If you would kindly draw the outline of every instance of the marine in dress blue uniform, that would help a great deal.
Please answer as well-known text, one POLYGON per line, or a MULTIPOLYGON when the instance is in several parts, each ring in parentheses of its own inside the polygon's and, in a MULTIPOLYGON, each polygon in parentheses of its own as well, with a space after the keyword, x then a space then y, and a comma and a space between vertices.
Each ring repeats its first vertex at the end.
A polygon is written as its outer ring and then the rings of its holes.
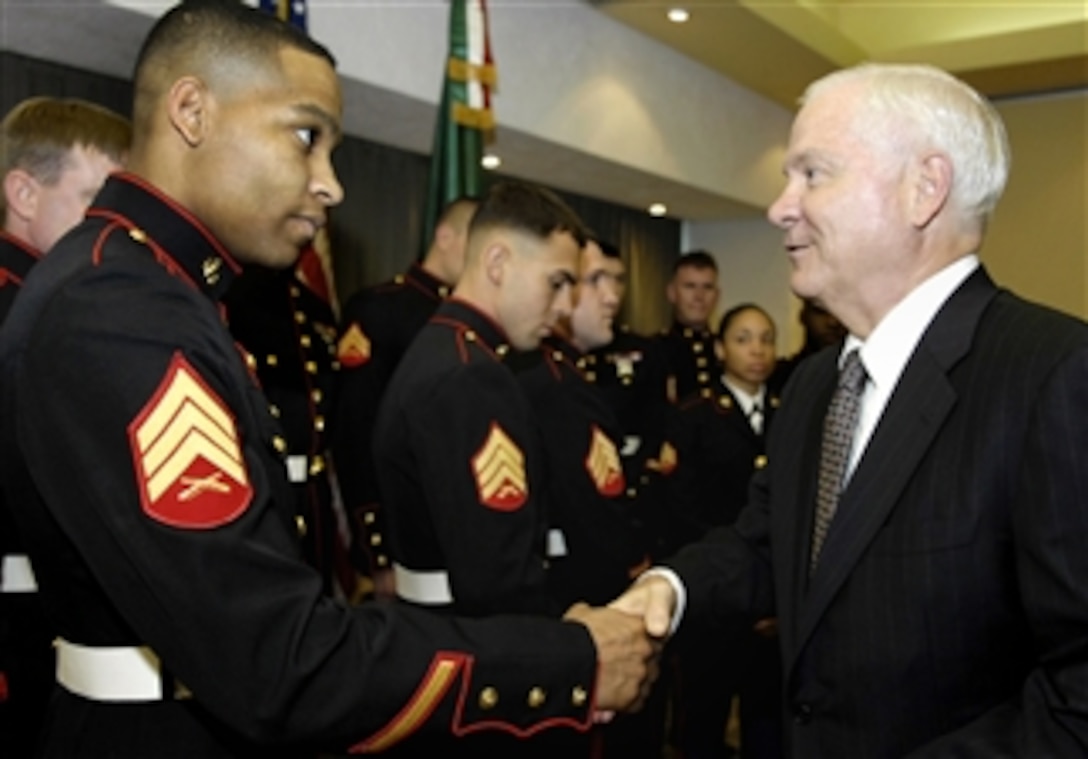
POLYGON ((193 217, 138 178, 126 175, 109 180, 84 223, 42 262, 13 309, 0 346, 4 406, 1 447, 5 486, 62 643, 45 756, 194 757, 302 756, 320 749, 378 751, 421 729, 457 733, 491 729, 530 730, 553 724, 588 724, 593 706, 596 662, 592 640, 579 625, 533 618, 445 621, 414 609, 378 604, 349 609, 323 595, 321 577, 301 560, 283 429, 255 379, 256 361, 231 339, 219 300, 240 269, 229 254, 193 217), (540 703, 526 697, 536 688, 551 695, 540 703))

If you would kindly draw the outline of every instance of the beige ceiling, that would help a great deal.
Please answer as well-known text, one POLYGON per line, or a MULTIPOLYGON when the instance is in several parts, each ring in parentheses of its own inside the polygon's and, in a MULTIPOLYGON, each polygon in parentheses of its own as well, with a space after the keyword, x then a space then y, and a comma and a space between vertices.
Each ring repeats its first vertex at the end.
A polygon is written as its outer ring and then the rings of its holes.
POLYGON ((590 0, 599 10, 717 70, 744 86, 792 108, 808 82, 829 71, 866 60, 931 63, 951 71, 991 97, 1035 94, 1088 86, 1088 0, 694 0, 650 3, 643 0, 590 0), (681 6, 690 12, 690 20, 679 25, 666 19, 667 9, 681 6))

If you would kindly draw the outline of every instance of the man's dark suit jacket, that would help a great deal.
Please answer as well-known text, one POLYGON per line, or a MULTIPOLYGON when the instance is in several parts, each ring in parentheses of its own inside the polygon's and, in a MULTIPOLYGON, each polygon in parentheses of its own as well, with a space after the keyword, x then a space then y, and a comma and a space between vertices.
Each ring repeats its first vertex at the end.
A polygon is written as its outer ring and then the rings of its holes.
POLYGON ((799 759, 881 759, 885 757, 1088 757, 1088 325, 998 290, 981 268, 969 277, 942 307, 912 355, 847 487, 814 576, 807 575, 822 421, 837 374, 837 351, 829 349, 802 364, 789 384, 769 439, 769 466, 754 477, 749 504, 736 524, 683 551, 669 563, 681 576, 690 597, 684 624, 697 624, 699 616, 778 615, 784 667, 789 756, 799 759))

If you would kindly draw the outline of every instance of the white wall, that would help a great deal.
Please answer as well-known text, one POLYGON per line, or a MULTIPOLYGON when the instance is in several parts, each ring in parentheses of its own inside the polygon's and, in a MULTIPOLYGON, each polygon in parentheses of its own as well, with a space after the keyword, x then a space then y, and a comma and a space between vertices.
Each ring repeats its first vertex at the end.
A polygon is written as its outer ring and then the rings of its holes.
POLYGON ((720 295, 718 312, 714 318, 715 327, 721 313, 743 302, 753 302, 764 308, 774 319, 778 333, 778 353, 787 356, 799 347, 803 334, 797 320, 798 301, 791 293, 788 285, 790 266, 782 245, 782 233, 763 217, 740 221, 685 223, 682 234, 684 252, 701 248, 712 254, 718 263, 720 295))

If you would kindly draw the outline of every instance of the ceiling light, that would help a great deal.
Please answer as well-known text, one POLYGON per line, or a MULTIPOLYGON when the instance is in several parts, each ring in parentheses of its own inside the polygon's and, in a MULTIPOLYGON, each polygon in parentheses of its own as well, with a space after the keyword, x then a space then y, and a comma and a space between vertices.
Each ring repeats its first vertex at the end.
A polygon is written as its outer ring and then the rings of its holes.
POLYGON ((671 9, 666 13, 669 20, 675 23, 683 23, 689 20, 690 16, 689 12, 685 8, 676 7, 671 9))
POLYGON ((481 157, 481 165, 484 169, 491 170, 497 169, 502 163, 501 159, 499 156, 492 154, 487 154, 481 157))
POLYGON ((648 211, 651 216, 659 217, 664 216, 667 212, 667 208, 664 204, 660 203, 655 203, 649 206, 648 211))

